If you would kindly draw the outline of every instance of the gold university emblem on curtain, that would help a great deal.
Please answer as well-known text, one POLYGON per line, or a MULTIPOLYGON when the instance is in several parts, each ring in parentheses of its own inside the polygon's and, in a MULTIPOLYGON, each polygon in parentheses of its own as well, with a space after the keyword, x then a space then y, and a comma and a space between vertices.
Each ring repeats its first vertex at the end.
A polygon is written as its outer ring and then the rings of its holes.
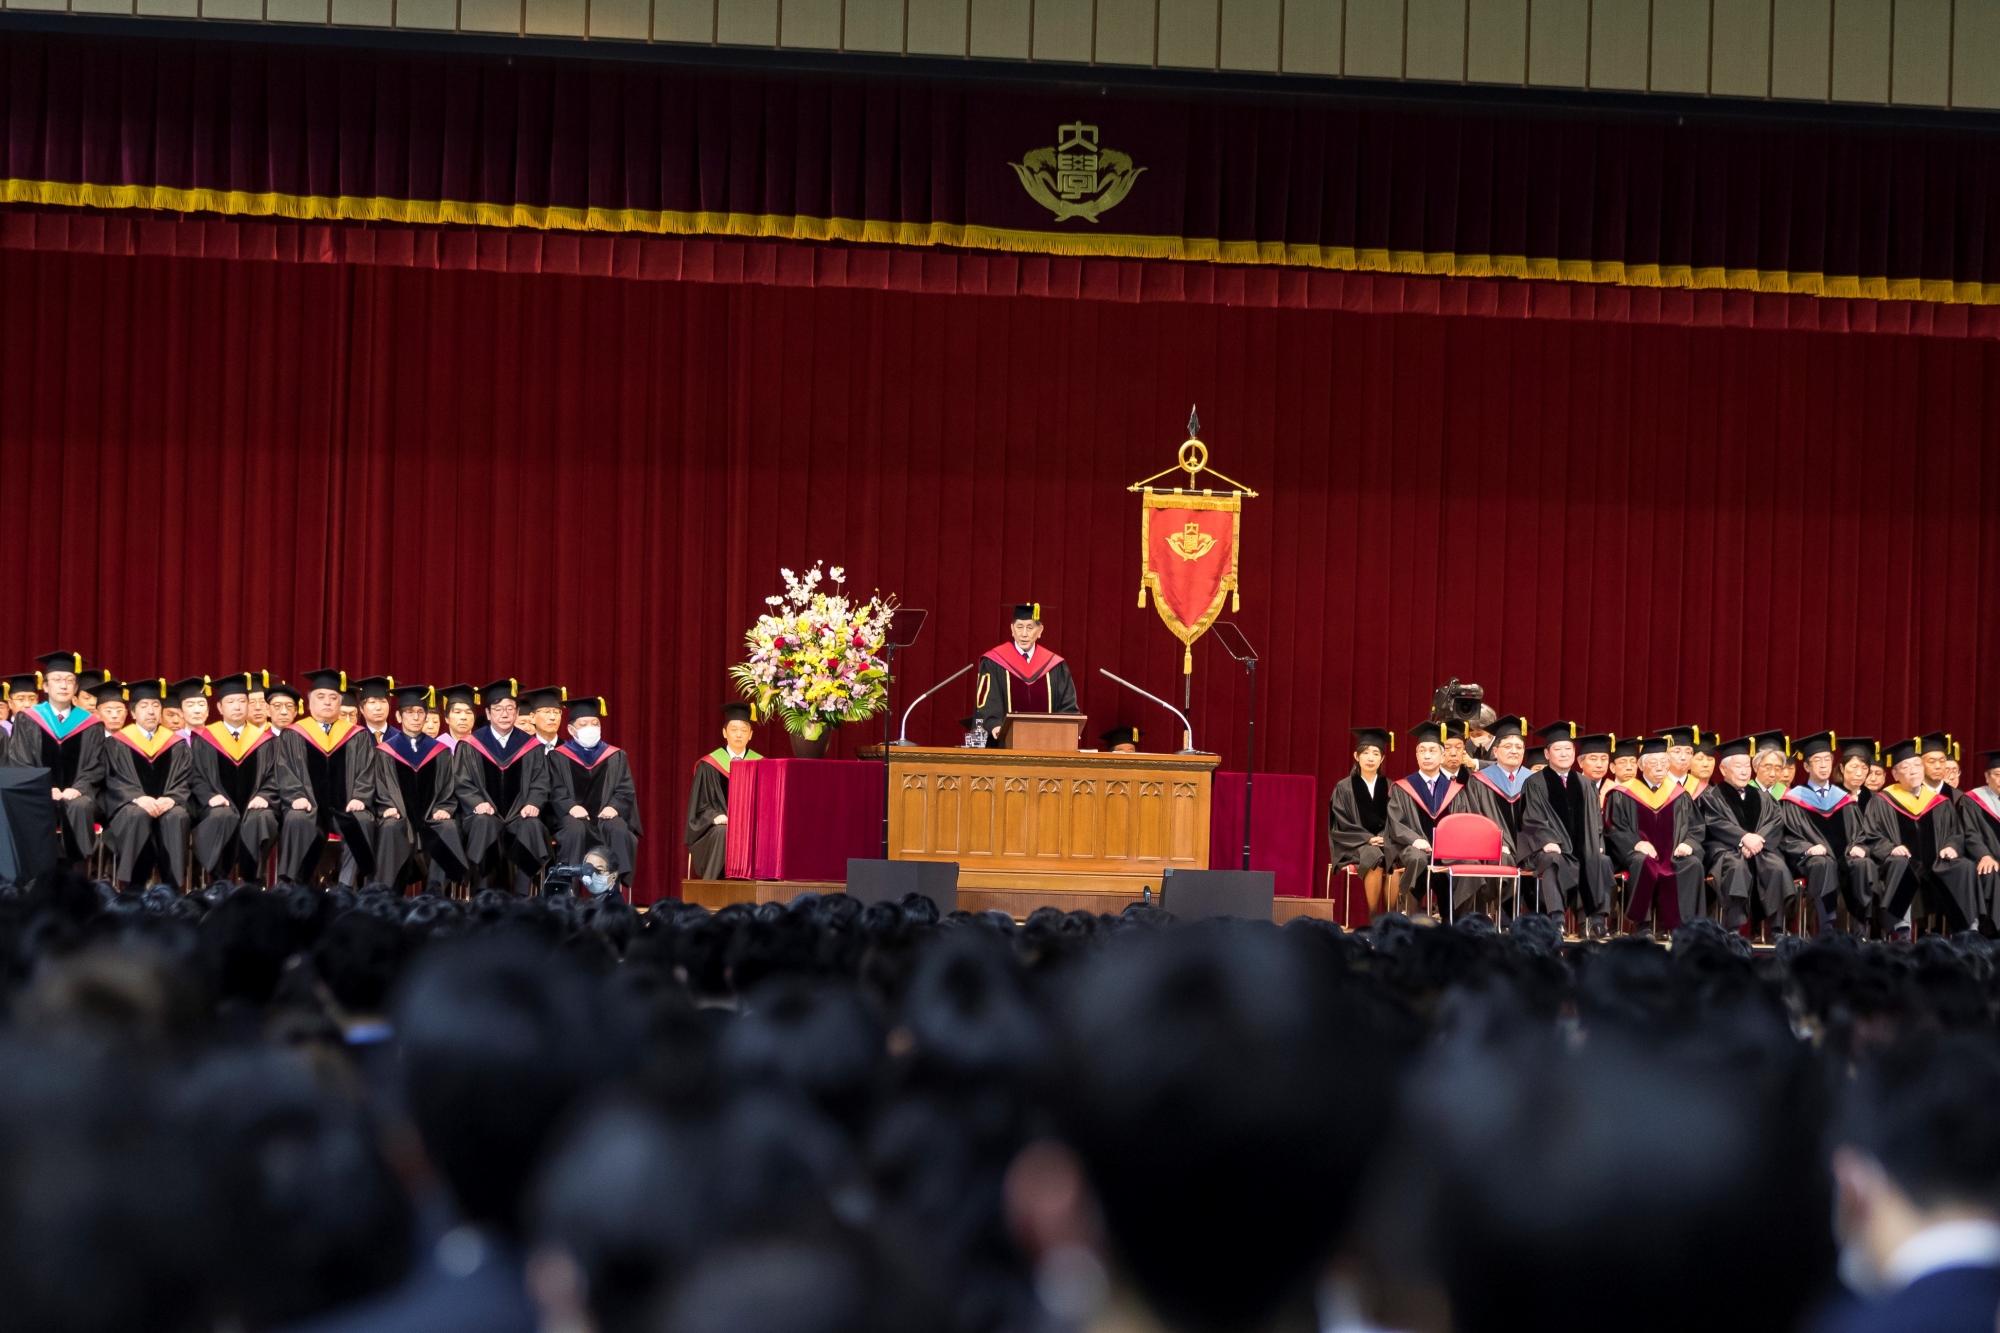
POLYGON ((1054 213, 1057 222, 1079 216, 1094 223, 1100 214, 1122 201, 1145 168, 1135 168, 1129 155, 1100 147, 1098 126, 1078 122, 1059 126, 1057 146, 1029 151, 1020 163, 1009 163, 1030 195, 1054 213))

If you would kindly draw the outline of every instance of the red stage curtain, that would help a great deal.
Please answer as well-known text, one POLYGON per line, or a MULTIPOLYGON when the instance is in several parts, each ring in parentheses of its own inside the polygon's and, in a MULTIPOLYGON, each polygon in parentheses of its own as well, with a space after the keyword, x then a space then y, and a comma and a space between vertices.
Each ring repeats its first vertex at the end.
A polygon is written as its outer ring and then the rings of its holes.
POLYGON ((1352 96, 1158 96, 954 80, 732 73, 655 63, 363 50, 204 40, 0 33, 0 200, 19 203, 541 229, 831 239, 1439 274, 1985 303, 2000 302, 2000 148, 1987 133, 1731 119, 1723 101, 1700 119, 1668 110, 1503 112, 1369 105, 1352 96), (1031 195, 1015 168, 1066 140, 1065 125, 1141 174, 1100 219, 1063 216, 1031 195))
MULTIPOLYGON (((1836 727, 1885 737, 1935 725, 1982 744, 2000 741, 2000 538, 1992 524, 2000 483, 2000 348, 1981 340, 905 293, 7 251, 0 258, 0 466, 13 517, 0 536, 15 612, 0 623, 0 663, 72 645, 126 676, 336 665, 440 683, 508 675, 610 697, 607 736, 632 752, 645 804, 644 886, 664 889, 680 869, 679 832, 692 761, 714 745, 727 667, 783 564, 844 563, 857 591, 878 587, 934 614, 903 668, 905 698, 1000 639, 1003 604, 1040 599, 1096 728, 1163 721, 1096 673, 1105 666, 1166 695, 1180 691, 1180 647, 1137 601, 1137 504, 1124 485, 1169 464, 1193 400, 1219 467, 1264 492, 1245 506, 1243 627, 1261 653, 1258 769, 1315 774, 1323 794, 1347 768, 1349 725, 1414 722, 1446 676, 1480 681, 1499 708, 1626 733, 1686 721, 1721 730, 1836 727)), ((1243 674, 1205 642, 1195 649, 1197 741, 1239 769, 1243 674)), ((912 738, 955 740, 970 684, 917 710, 912 738)), ((835 755, 880 735, 873 726, 837 740, 835 755)), ((760 728, 759 750, 783 755, 785 739, 760 728)))

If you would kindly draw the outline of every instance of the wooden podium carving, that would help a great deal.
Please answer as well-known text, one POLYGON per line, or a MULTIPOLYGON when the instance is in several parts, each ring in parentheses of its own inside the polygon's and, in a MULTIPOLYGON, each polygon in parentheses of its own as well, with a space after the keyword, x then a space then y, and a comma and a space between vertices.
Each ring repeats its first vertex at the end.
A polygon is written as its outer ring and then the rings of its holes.
POLYGON ((1079 737, 1087 720, 1086 716, 1079 713, 1058 714, 1038 713, 1008 713, 1001 731, 1001 748, 1017 751, 1048 753, 1073 753, 1079 751, 1079 737))
POLYGON ((1016 750, 911 746, 890 748, 890 859, 959 862, 960 907, 974 911, 996 909, 1020 916, 1040 905, 1114 913, 1150 888, 1158 892, 1163 869, 1207 869, 1209 862, 1211 780, 1218 756, 1147 753, 1035 753, 1016 750))

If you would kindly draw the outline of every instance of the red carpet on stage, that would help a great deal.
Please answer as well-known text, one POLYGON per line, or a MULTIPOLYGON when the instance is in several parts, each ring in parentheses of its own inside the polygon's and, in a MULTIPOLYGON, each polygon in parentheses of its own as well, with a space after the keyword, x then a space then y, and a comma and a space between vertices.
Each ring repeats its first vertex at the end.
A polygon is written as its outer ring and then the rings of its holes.
MULTIPOLYGON (((1095 730, 1168 721, 1096 673, 1103 666, 1178 699, 1180 647, 1138 602, 1137 503, 1124 486, 1171 463, 1193 401, 1218 468, 1263 492, 1245 505, 1241 625, 1261 653, 1258 769, 1315 775, 1322 795, 1348 769, 1349 725, 1414 722, 1447 676, 1479 681, 1500 709, 1625 732, 1689 720, 1720 730, 1831 725, 1884 736, 1937 725, 1980 745, 2000 740, 1992 680, 2000 660, 2000 538, 1984 520, 2000 500, 2000 350, 1990 340, 662 282, 355 266, 9 252, 0 253, 0 466, 14 514, 0 541, 14 608, 0 629, 0 661, 73 645, 122 676, 335 666, 439 683, 507 675, 609 697, 606 738, 631 752, 645 807, 641 899, 673 890, 691 763, 715 744, 728 667, 782 567, 843 564, 856 591, 880 588, 933 615, 899 669, 903 700, 1000 640, 1004 604, 1039 598, 1095 730)), ((1241 769, 1243 673, 1204 643, 1195 652, 1195 741, 1241 769)), ((912 739, 955 742, 970 683, 917 710, 912 739)), ((879 722, 836 740, 835 756, 880 737, 879 722)), ((787 741, 765 726, 755 744, 781 756, 787 741)))

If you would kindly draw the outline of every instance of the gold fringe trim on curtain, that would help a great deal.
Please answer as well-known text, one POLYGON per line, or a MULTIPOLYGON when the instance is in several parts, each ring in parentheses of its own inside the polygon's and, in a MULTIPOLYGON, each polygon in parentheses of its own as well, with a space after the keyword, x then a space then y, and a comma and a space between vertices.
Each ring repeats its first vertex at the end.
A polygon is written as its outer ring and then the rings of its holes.
POLYGON ((360 221, 686 236, 722 236, 953 247, 1068 256, 1160 259, 1458 277, 1503 277, 1657 288, 1745 290, 1772 293, 1969 304, 2000 304, 2000 283, 1648 264, 1503 255, 1477 255, 1109 233, 1083 234, 1004 229, 939 222, 895 222, 779 215, 582 208, 346 196, 312 196, 135 185, 109 185, 9 179, 0 182, 0 201, 38 205, 210 213, 307 221, 360 221))

